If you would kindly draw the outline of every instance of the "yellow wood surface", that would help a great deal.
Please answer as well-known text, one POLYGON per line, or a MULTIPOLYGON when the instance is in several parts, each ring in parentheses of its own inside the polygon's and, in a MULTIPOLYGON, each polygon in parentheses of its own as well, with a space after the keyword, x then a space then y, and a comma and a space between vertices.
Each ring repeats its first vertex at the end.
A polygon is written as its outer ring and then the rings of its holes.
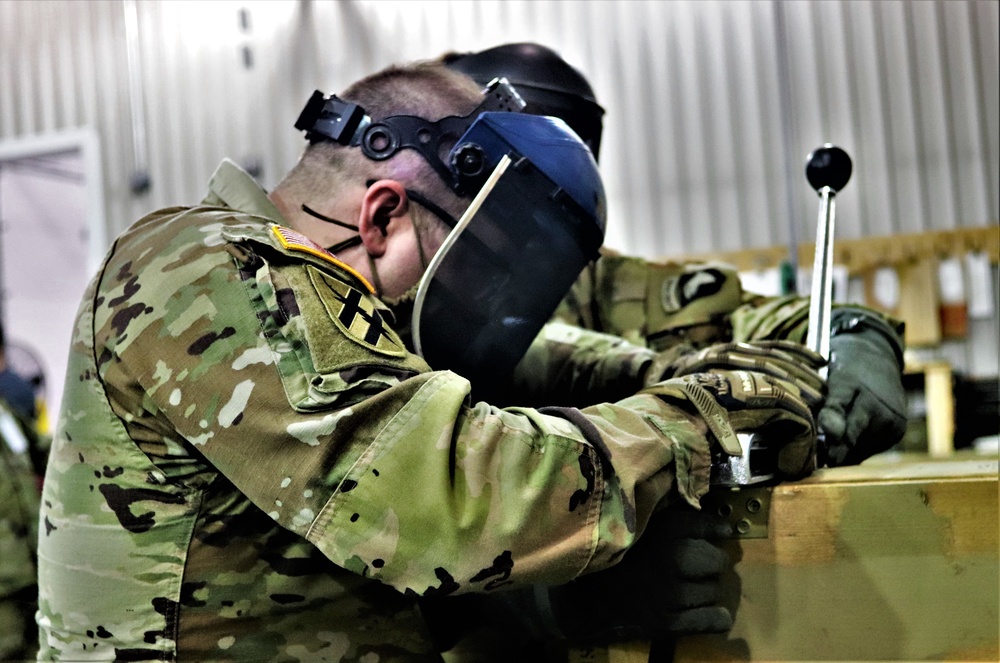
POLYGON ((955 406, 953 387, 953 374, 951 366, 947 361, 930 361, 906 365, 905 373, 909 375, 923 375, 926 407, 927 453, 934 458, 949 458, 954 452, 955 406))
POLYGON ((927 405, 928 450, 930 455, 936 457, 948 457, 954 450, 955 409, 953 391, 953 381, 951 367, 945 362, 936 362, 925 366, 925 394, 927 405))
MULTIPOLYGON (((753 525, 758 538, 734 539, 724 544, 737 564, 724 583, 735 627, 725 635, 681 638, 672 651, 668 643, 658 643, 653 658, 649 642, 620 643, 608 647, 553 649, 548 663, 697 663, 717 661, 997 661, 1000 656, 1000 578, 998 574, 998 457, 961 452, 944 457, 921 454, 881 454, 858 466, 820 470, 805 480, 761 489, 767 496, 766 519, 753 525)), ((445 656, 449 663, 517 660, 477 643, 478 648, 445 656)), ((735 500, 756 498, 760 492, 725 492, 735 500)))
POLYGON ((822 470, 803 482, 783 484, 773 488, 767 538, 733 541, 729 549, 738 561, 729 589, 737 597, 734 629, 725 636, 704 636, 681 639, 674 656, 675 663, 702 661, 806 661, 943 660, 996 661, 998 657, 998 594, 998 469, 997 458, 955 457, 948 459, 921 458, 894 462, 886 460, 857 467, 822 470))

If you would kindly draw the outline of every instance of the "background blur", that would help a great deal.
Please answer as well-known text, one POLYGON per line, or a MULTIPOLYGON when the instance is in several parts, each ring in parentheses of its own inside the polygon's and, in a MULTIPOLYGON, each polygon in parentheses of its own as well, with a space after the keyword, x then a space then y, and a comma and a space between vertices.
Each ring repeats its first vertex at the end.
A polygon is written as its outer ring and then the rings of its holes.
MULTIPOLYGON (((606 112, 601 164, 610 200, 609 246, 646 257, 676 257, 774 247, 779 251, 814 240, 818 202, 803 173, 806 154, 826 141, 840 145, 854 158, 854 176, 837 199, 837 239, 882 238, 866 252, 855 248, 838 297, 869 300, 877 295, 890 311, 909 303, 921 359, 945 361, 965 375, 995 377, 998 372, 997 279, 992 249, 1000 205, 998 42, 1000 2, 982 1, 811 0, 655 1, 589 0, 334 1, 6 0, 0 3, 0 309, 11 341, 35 346, 46 364, 51 402, 58 402, 69 329, 79 295, 110 240, 148 210, 199 201, 218 160, 230 156, 270 188, 295 161, 304 143, 292 124, 314 88, 330 93, 387 64, 517 41, 536 41, 554 48, 589 77, 606 112), (940 306, 956 299, 969 305, 966 327, 956 334, 938 319, 940 306), (905 268, 928 260, 918 279, 905 268), (927 243, 911 236, 936 232, 927 243)), ((749 281, 771 289, 775 265, 740 254, 749 281)))

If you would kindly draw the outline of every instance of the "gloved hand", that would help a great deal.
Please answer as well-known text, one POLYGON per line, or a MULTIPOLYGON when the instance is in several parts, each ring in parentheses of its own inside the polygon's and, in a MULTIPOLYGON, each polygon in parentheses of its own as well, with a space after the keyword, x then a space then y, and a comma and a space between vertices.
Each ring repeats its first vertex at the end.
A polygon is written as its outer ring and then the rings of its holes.
POLYGON ((724 598, 720 583, 721 578, 732 566, 733 562, 723 549, 712 542, 731 536, 731 526, 717 517, 685 507, 669 509, 655 516, 640 539, 614 567, 583 576, 565 585, 549 587, 548 595, 552 613, 562 634, 573 644, 593 644, 634 639, 645 639, 703 633, 720 633, 730 630, 733 622, 732 613, 722 605, 724 598))
POLYGON ((681 346, 660 354, 647 371, 646 385, 671 378, 718 370, 733 370, 742 369, 765 374, 790 382, 797 388, 800 396, 814 411, 822 402, 825 389, 824 382, 816 370, 826 364, 826 359, 796 342, 780 340, 765 340, 750 342, 732 342, 713 345, 698 351, 688 346, 681 346))
POLYGON ((856 464, 873 455, 889 448, 901 439, 906 430, 906 402, 902 379, 902 340, 889 324, 875 315, 862 309, 845 309, 834 310, 830 343, 831 353, 828 377, 828 396, 818 416, 819 429, 824 433, 826 463, 831 466, 856 464))
POLYGON ((737 432, 758 432, 766 444, 781 445, 777 452, 777 472, 787 478, 801 478, 815 470, 816 426, 805 396, 795 383, 761 373, 741 370, 697 373, 657 383, 641 391, 676 401, 686 401, 695 408, 716 442, 730 455, 741 455, 741 445, 736 436, 737 432))

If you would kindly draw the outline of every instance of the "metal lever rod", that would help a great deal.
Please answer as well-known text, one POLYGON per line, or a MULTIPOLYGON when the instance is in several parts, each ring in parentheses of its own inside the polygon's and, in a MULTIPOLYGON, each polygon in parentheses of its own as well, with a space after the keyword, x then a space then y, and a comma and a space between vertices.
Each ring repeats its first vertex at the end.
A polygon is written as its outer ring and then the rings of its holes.
MULTIPOLYGON (((810 305, 806 346, 829 360, 832 293, 833 243, 835 224, 835 195, 849 181, 852 170, 851 159, 844 150, 828 143, 811 152, 807 159, 806 174, 808 180, 820 197, 820 203, 812 277, 810 305)), ((825 366, 820 373, 825 377, 826 371, 825 366)))
MULTIPOLYGON (((833 244, 836 194, 849 180, 852 169, 851 159, 843 149, 827 144, 812 152, 807 159, 806 172, 807 178, 820 197, 820 204, 806 345, 829 360, 832 295, 833 244)), ((773 479, 774 473, 760 472, 755 474, 753 470, 773 464, 774 460, 751 464, 754 451, 766 453, 769 445, 757 438, 756 433, 742 433, 737 435, 743 452, 739 455, 724 453, 713 459, 712 484, 730 487, 745 486, 773 479)), ((821 374, 826 377, 825 366, 821 374)))

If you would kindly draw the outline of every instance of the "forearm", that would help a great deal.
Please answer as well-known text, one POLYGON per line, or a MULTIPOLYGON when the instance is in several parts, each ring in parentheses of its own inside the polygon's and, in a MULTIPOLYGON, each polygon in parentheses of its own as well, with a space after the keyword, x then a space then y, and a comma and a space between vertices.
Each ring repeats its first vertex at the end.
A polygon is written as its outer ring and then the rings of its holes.
POLYGON ((583 407, 600 402, 612 402, 626 397, 641 389, 646 369, 655 356, 652 351, 629 343, 617 337, 587 330, 554 321, 546 325, 516 368, 509 387, 499 398, 502 402, 523 405, 553 405, 583 407))
MULTIPOLYGON (((733 341, 787 340, 804 343, 808 330, 809 298, 792 295, 780 297, 768 297, 748 295, 742 305, 734 311, 731 317, 733 341)), ((863 317, 871 321, 889 335, 895 337, 892 342, 901 344, 902 323, 874 309, 855 304, 834 304, 834 319, 842 315, 839 311, 863 317)), ((839 330, 833 329, 834 335, 839 330)))

